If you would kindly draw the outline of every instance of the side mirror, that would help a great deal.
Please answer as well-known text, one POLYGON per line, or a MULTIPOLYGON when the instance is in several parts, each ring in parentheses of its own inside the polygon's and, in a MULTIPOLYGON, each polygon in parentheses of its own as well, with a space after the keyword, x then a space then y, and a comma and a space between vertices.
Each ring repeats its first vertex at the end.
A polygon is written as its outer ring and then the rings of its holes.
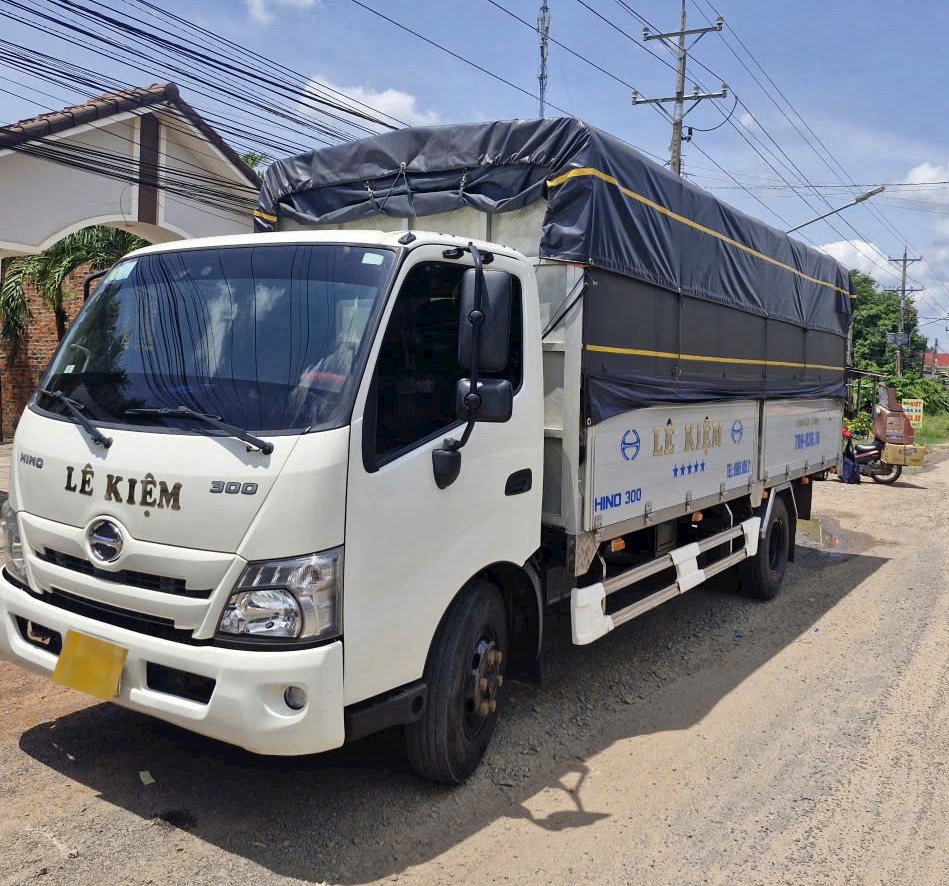
POLYGON ((461 467, 461 450, 468 441, 477 421, 506 422, 511 418, 513 407, 513 390, 508 380, 480 380, 480 372, 500 372, 506 366, 508 358, 513 288, 513 279, 510 274, 500 271, 484 271, 485 260, 490 260, 489 254, 483 254, 473 242, 467 248, 474 260, 475 267, 464 272, 461 283, 460 304, 458 360, 471 376, 460 380, 456 387, 456 410, 459 417, 468 420, 461 440, 445 439, 441 448, 432 451, 434 480, 440 490, 452 485, 459 475, 461 467))
POLYGON ((467 419, 474 422, 483 422, 504 423, 511 419, 513 411, 513 390, 510 382, 505 379, 478 380, 476 393, 472 393, 470 379, 459 379, 456 388, 456 414, 461 419, 467 419))
POLYGON ((480 312, 477 307, 476 294, 478 269, 466 270, 461 282, 458 360, 460 365, 475 375, 475 366, 479 372, 500 372, 507 365, 510 335, 513 280, 509 273, 497 270, 483 270, 484 283, 480 312), (475 329, 480 329, 479 336, 475 335, 475 329), (475 340, 479 343, 475 354, 475 340))

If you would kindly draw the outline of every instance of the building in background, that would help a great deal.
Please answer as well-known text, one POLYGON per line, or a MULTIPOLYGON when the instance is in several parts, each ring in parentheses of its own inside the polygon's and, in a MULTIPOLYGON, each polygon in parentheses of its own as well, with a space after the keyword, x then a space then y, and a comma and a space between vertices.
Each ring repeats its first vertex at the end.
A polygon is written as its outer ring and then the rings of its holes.
POLYGON ((925 376, 929 376, 934 375, 939 378, 944 379, 949 378, 949 353, 935 353, 932 351, 926 351, 923 357, 923 370, 925 376), (935 374, 933 370, 934 356, 935 358, 935 374))
MULTIPOLYGON (((6 209, 0 216, 0 259, 39 253, 72 232, 94 225, 107 225, 130 231, 152 243, 194 237, 250 232, 260 177, 181 96, 175 84, 170 83, 100 95, 80 104, 0 127, 0 201, 6 209)), ((0 342, 0 434, 10 441, 18 418, 58 342, 54 314, 36 293, 27 289, 26 300, 33 318, 26 336, 14 358, 6 342, 0 342)), ((65 284, 63 304, 70 321, 80 306, 83 273, 79 271, 65 284)))

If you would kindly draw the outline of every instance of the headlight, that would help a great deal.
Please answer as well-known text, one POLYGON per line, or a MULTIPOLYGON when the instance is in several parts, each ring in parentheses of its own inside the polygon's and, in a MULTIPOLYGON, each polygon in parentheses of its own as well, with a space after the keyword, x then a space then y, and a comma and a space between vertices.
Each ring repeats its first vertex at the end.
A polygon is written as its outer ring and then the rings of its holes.
POLYGON ((25 564, 20 536, 15 512, 8 501, 4 501, 0 510, 0 521, 3 531, 3 546, 7 569, 13 577, 22 582, 26 582, 25 564))
POLYGON ((248 564, 225 608, 218 630, 219 635, 309 640, 329 638, 341 634, 342 578, 342 548, 291 559, 248 564))

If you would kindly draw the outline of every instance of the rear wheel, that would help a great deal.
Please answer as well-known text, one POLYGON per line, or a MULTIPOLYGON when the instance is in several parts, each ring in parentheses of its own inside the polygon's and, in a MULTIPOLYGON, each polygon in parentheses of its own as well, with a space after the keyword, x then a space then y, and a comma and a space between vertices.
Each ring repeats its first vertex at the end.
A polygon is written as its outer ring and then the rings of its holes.
POLYGON ((508 651, 507 616, 501 596, 496 587, 484 581, 476 581, 453 603, 436 638, 426 671, 428 690, 428 706, 421 719, 405 728, 409 762, 416 773, 431 780, 444 783, 461 783, 476 769, 488 747, 497 721, 497 696, 502 684, 508 651))
POLYGON ((781 496, 775 496, 764 537, 760 539, 757 554, 741 564, 740 573, 742 589, 747 595, 766 600, 773 599, 779 592, 787 567, 791 541, 790 521, 786 505, 781 496))
POLYGON ((901 476, 902 470, 902 466, 880 462, 878 466, 874 464, 871 476, 874 482, 888 485, 894 483, 901 476))

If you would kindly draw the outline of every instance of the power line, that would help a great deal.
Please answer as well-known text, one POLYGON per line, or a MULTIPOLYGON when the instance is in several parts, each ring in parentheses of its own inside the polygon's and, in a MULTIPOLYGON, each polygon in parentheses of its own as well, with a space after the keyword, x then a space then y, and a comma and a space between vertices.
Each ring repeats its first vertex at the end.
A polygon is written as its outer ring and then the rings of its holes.
MULTIPOLYGON (((183 27, 197 33, 212 42, 219 44, 227 50, 235 51, 243 57, 255 63, 259 61, 259 56, 240 44, 216 34, 198 25, 159 7, 147 0, 121 0, 127 7, 134 3, 149 10, 153 18, 161 18, 173 22, 176 26, 183 27)), ((269 68, 282 72, 298 82, 303 81, 308 85, 316 84, 319 89, 338 96, 347 102, 364 108, 378 116, 385 117, 402 126, 409 126, 405 121, 346 94, 324 83, 319 83, 312 78, 308 78, 296 71, 270 58, 268 62, 269 68)))
MULTIPOLYGON (((582 6, 614 30, 629 40, 635 45, 662 64, 674 71, 677 69, 673 64, 648 48, 593 7, 583 0, 575 0, 582 6)), ((644 23, 646 20, 637 15, 639 14, 633 13, 644 23)))
MULTIPOLYGON (((238 66, 231 61, 230 57, 210 55, 205 51, 206 45, 183 37, 180 30, 172 31, 155 25, 150 32, 130 23, 126 18, 115 18, 105 13, 110 12, 120 16, 119 11, 99 0, 84 0, 103 11, 83 7, 71 0, 45 0, 49 4, 97 23, 106 25, 112 30, 133 38, 146 41, 188 59, 255 83, 266 92, 283 95, 299 100, 299 96, 281 82, 258 73, 251 68, 238 66)), ((310 96, 310 100, 335 112, 342 111, 354 118, 393 128, 381 120, 377 113, 369 114, 356 108, 351 101, 343 102, 310 96)), ((335 120, 365 129, 363 125, 352 121, 345 121, 335 113, 320 108, 320 112, 335 120)))
MULTIPOLYGON (((671 49, 673 45, 670 38, 677 38, 676 92, 673 97, 646 99, 640 97, 635 90, 632 95, 632 105, 647 104, 657 105, 661 110, 664 103, 672 103, 674 108, 670 118, 672 125, 672 134, 670 146, 670 169, 677 174, 681 174, 681 149, 683 138, 683 123, 685 116, 693 110, 703 100, 725 97, 727 93, 727 86, 723 81, 720 92, 700 94, 698 86, 690 97, 685 95, 686 66, 689 52, 705 34, 721 30, 723 23, 721 18, 713 27, 688 29, 686 0, 681 1, 680 30, 664 33, 651 33, 647 25, 643 27, 643 40, 658 39, 671 49), (686 45, 686 37, 695 35, 690 47, 686 45), (685 107, 686 100, 692 103, 687 111, 685 107)), ((730 120, 730 113, 725 122, 730 120)))
MULTIPOLYGON (((404 24, 386 15, 358 0, 350 0, 356 5, 371 13, 431 46, 452 57, 539 102, 540 97, 466 58, 458 53, 423 35, 404 24)), ((533 25, 501 6, 493 0, 487 1, 535 32, 537 32, 533 25)), ((582 59, 608 76, 626 85, 625 81, 586 59, 582 59)), ((567 116, 572 116, 569 112, 545 99, 545 104, 567 116)), ((549 40, 574 55, 580 56, 576 52, 550 36, 549 40)), ((642 153, 657 159, 655 155, 636 145, 619 139, 642 153)))
MULTIPOLYGON (((628 89, 633 89, 632 85, 622 78, 602 67, 577 51, 548 34, 547 40, 581 61, 628 89)), ((536 30, 530 22, 522 18, 495 0, 485 0, 491 5, 528 28, 536 30)))
MULTIPOLYGON (((794 191, 794 188, 780 170, 763 154, 761 149, 751 141, 744 127, 738 127, 729 115, 726 121, 739 135, 767 166, 790 188, 794 191)), ((843 240, 847 242, 853 249, 871 263, 880 268, 885 268, 876 257, 868 254, 859 245, 843 235, 832 223, 827 222, 828 226, 843 240)), ((576 0, 583 6, 620 33, 636 45, 641 46, 639 42, 626 32, 607 19, 600 13, 587 4, 584 0, 576 0)), ((647 28, 654 29, 650 22, 630 7, 622 0, 617 0, 618 4, 647 28)), ((771 137, 770 133, 766 133, 775 146, 787 159, 790 169, 794 164, 776 141, 771 137)), ((798 193, 798 197, 807 205, 810 211, 816 213, 817 211, 803 195, 798 193)), ((804 187, 808 187, 807 178, 794 166, 804 187)), ((773 152, 762 143, 762 147, 772 154, 776 162, 782 163, 773 152)), ((700 62, 696 62, 705 70, 711 72, 710 68, 700 62)), ((860 240, 867 240, 863 235, 858 232, 856 233, 860 240)), ((766 207, 771 213, 780 218, 770 207, 766 207)), ((703 155, 711 160, 712 158, 703 151, 703 155)), ((700 88, 705 88, 700 81, 697 81, 700 88)), ((766 132, 763 126, 759 123, 761 130, 766 132)), ((786 221, 785 228, 791 227, 786 221)), ((737 185, 741 183, 733 178, 737 185)), ((664 63, 671 67, 668 63, 663 60, 664 63)), ((829 208, 832 208, 828 203, 829 208)))
POLYGON ((736 182, 736 186, 742 189, 753 199, 757 202, 782 223, 785 228, 790 224, 772 208, 765 203, 737 180, 730 172, 723 167, 698 145, 693 143, 693 147, 717 167, 721 171, 732 180, 736 182))
MULTIPOLYGON (((95 26, 90 30, 88 24, 81 25, 62 15, 54 16, 14 0, 0 0, 2 4, 21 13, 0 10, 0 15, 49 34, 72 45, 87 49, 109 59, 118 60, 135 69, 150 73, 155 65, 162 66, 196 93, 242 114, 246 113, 248 106, 278 119, 283 127, 291 126, 306 132, 312 138, 316 132, 333 140, 327 144, 354 137, 334 125, 343 118, 322 108, 310 107, 306 116, 284 105, 275 104, 241 79, 239 93, 234 86, 234 75, 221 65, 225 63, 190 48, 179 46, 180 41, 165 40, 160 34, 149 34, 122 21, 90 9, 73 9, 71 4, 62 0, 45 0, 48 4, 66 13, 78 16, 80 21, 90 22, 95 26), (333 120, 333 124, 321 122, 312 114, 318 114, 333 120), (116 38, 116 34, 124 34, 132 44, 116 38)), ((345 124, 364 129, 364 124, 347 120, 345 124)), ((340 105, 340 110, 350 114, 351 109, 340 105)), ((245 72, 238 68, 241 78, 245 72)))
MULTIPOLYGON (((856 189, 865 186, 857 185, 843 166, 816 133, 742 40, 733 27, 729 29, 735 39, 811 136, 823 150, 824 154, 820 152, 748 67, 723 34, 723 41, 726 46, 778 110, 792 126, 801 138, 814 152, 832 174, 843 177, 844 182, 849 182, 849 187, 856 189), (834 166, 830 164, 824 155, 832 161, 834 166)), ((904 242, 908 240, 877 207, 868 203, 866 209, 893 235, 904 242)), ((869 241, 865 234, 860 233, 852 223, 845 219, 846 224, 853 230, 862 241, 869 241)), ((705 0, 706 4, 716 16, 720 15, 711 2, 705 0)), ((949 293, 949 288, 943 281, 938 282, 949 293)), ((698 4, 697 0, 693 0, 700 13, 704 14, 698 4)), ((930 269, 926 271, 936 280, 930 269)))
MULTIPOLYGON (((112 80, 103 80, 95 81, 95 75, 76 66, 76 71, 57 73, 61 70, 59 61, 35 51, 0 41, 5 50, 0 53, 0 64, 17 69, 43 80, 72 88, 90 89, 94 92, 120 91, 134 89, 130 84, 112 80)), ((233 123, 235 127, 240 127, 239 133, 242 141, 246 141, 248 137, 271 141, 270 136, 250 124, 241 121, 233 123)), ((303 145, 291 143, 282 138, 275 147, 279 150, 287 150, 292 153, 307 150, 303 145)), ((209 122, 224 130, 225 121, 219 121, 206 111, 202 111, 202 115, 209 122)))
MULTIPOLYGON (((160 108, 160 112, 163 116, 162 122, 167 130, 191 137, 195 134, 194 125, 184 117, 179 114, 178 109, 169 105, 160 108), (170 117, 183 124, 183 127, 175 126, 166 118, 170 117)), ((98 132, 132 145, 138 144, 131 136, 124 136, 110 128, 101 128, 98 132)), ((221 155, 210 153, 191 146, 188 153, 197 157, 205 157, 215 162, 221 162, 221 155)), ((206 168, 181 157, 175 157, 176 162, 210 174, 206 168)), ((134 131, 134 124, 128 120, 115 120, 113 125, 134 131)), ((34 89, 38 93, 59 102, 68 102, 69 99, 34 89)), ((7 77, 0 77, 0 81, 30 89, 27 85, 7 77)), ((3 88, 1 91, 25 101, 30 101, 24 96, 3 88)), ((60 109, 47 106, 42 109, 53 114, 60 109)), ((158 156, 168 158, 168 154, 158 149, 158 156)), ((230 186, 232 183, 217 176, 221 182, 230 186)), ((0 41, 1 50, 3 41, 0 41)))
POLYGON ((922 261, 922 257, 908 258, 908 250, 905 246, 902 259, 888 258, 890 262, 899 263, 902 267, 899 310, 898 335, 896 370, 897 376, 902 376, 903 345, 905 310, 906 295, 908 291, 906 285, 908 264, 913 262, 922 261))
MULTIPOLYGON (((359 0, 351 0, 354 4, 429 45, 465 64, 527 96, 535 101, 539 102, 540 97, 476 63, 416 31, 359 0)), ((564 114, 569 115, 567 111, 547 101, 550 106, 564 114)))

